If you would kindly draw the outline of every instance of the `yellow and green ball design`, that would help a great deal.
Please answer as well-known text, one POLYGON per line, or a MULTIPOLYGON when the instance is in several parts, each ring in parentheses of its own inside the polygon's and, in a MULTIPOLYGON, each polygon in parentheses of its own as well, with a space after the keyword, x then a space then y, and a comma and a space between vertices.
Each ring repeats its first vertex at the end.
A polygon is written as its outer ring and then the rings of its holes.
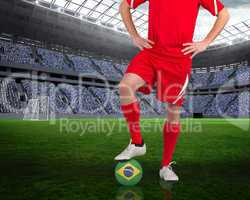
POLYGON ((142 192, 141 188, 137 188, 135 185, 135 187, 127 186, 122 186, 117 192, 116 198, 114 199, 119 200, 143 200, 144 198, 143 192, 142 192))
POLYGON ((115 176, 117 180, 121 185, 128 186, 133 186, 140 182, 143 176, 143 171, 141 165, 135 160, 128 160, 130 161, 119 162, 116 167, 115 170, 115 176))

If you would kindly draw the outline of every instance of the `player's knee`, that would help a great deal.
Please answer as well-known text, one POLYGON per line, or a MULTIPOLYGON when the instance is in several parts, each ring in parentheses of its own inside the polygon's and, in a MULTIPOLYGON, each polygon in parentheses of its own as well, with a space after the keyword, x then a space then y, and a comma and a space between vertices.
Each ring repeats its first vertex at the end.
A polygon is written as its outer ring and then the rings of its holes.
POLYGON ((179 124, 180 123, 180 119, 179 118, 167 117, 167 122, 170 124, 179 124))
POLYGON ((167 107, 167 119, 169 123, 173 123, 174 124, 179 123, 180 119, 180 111, 181 107, 171 104, 170 103, 167 107))
POLYGON ((133 94, 134 93, 134 89, 132 85, 126 82, 120 82, 120 84, 118 85, 120 96, 128 96, 133 94))

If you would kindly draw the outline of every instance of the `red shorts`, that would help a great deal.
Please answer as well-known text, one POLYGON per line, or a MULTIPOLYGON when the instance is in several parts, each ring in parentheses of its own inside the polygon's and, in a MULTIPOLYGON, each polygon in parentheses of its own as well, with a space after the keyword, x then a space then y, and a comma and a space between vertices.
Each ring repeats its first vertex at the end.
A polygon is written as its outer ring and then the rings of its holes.
POLYGON ((127 69, 125 73, 132 73, 137 75, 143 79, 147 83, 143 87, 139 88, 139 92, 146 94, 150 94, 155 85, 157 90, 157 96, 156 94, 157 99, 163 102, 174 104, 178 106, 182 106, 184 99, 185 93, 189 80, 191 69, 191 60, 187 61, 187 59, 179 58, 181 59, 173 59, 169 57, 165 56, 161 56, 154 54, 147 50, 143 50, 136 55, 132 60, 127 69))

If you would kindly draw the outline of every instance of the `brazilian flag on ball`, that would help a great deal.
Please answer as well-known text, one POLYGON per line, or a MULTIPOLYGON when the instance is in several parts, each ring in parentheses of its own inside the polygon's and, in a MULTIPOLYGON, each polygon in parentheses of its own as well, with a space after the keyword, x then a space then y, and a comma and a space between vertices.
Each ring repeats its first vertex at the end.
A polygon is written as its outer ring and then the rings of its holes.
POLYGON ((129 186, 133 186, 140 182, 141 178, 142 180, 143 173, 141 165, 135 160, 128 160, 130 161, 119 162, 116 167, 115 170, 115 176, 118 182, 122 185, 129 186))

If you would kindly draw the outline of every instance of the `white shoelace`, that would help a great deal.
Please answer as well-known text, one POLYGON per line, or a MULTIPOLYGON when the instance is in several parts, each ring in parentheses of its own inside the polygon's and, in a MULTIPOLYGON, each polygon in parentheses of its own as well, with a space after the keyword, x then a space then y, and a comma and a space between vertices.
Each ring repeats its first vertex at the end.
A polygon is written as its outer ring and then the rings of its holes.
POLYGON ((168 168, 172 171, 173 171, 172 166, 173 165, 177 164, 176 163, 176 161, 173 161, 169 163, 168 168))

